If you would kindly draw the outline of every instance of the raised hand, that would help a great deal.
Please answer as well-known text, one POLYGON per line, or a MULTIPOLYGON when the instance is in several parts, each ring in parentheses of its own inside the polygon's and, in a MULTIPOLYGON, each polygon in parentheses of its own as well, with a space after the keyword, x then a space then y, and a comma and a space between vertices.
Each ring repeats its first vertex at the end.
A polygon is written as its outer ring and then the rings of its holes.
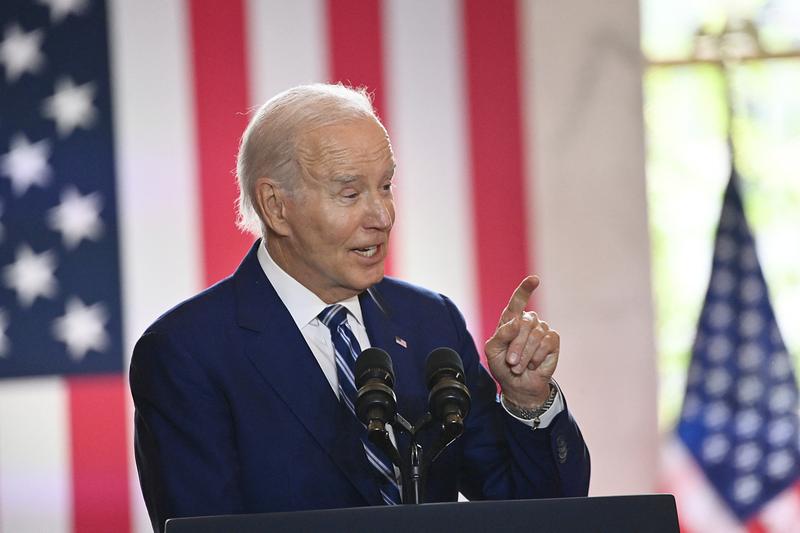
POLYGON ((512 295, 508 304, 502 313, 495 333, 486 343, 484 348, 490 370, 500 386, 506 399, 522 407, 533 408, 542 404, 547 398, 550 392, 549 384, 557 365, 560 347, 560 336, 533 312, 525 311, 528 301, 540 282, 537 276, 527 276, 520 284, 512 295))

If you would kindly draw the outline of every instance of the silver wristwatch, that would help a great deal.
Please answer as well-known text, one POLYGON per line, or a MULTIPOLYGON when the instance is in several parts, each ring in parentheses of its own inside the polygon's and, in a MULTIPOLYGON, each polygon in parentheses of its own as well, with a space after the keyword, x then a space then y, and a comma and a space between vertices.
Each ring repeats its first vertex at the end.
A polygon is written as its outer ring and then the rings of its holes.
POLYGON ((524 420, 530 420, 534 421, 534 429, 540 424, 539 417, 545 413, 554 403, 557 393, 557 388, 553 383, 549 383, 550 393, 547 399, 538 407, 531 409, 525 408, 510 401, 503 395, 503 403, 508 412, 517 417, 524 420))

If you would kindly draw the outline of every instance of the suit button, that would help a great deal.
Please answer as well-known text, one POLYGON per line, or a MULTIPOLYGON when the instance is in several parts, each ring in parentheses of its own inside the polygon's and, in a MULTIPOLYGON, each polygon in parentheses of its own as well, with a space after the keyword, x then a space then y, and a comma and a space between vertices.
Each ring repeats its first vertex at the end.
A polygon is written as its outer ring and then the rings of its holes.
POLYGON ((556 440, 557 454, 558 460, 561 464, 565 463, 568 455, 568 449, 565 438, 559 435, 556 440))

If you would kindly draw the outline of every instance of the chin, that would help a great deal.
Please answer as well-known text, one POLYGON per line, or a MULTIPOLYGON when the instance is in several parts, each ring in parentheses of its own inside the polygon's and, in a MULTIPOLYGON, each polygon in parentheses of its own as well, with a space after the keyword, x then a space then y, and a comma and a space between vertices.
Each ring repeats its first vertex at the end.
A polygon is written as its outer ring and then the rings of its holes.
POLYGON ((382 264, 380 269, 369 273, 360 279, 358 284, 361 288, 362 291, 367 289, 372 286, 380 282, 384 277, 384 269, 382 264))

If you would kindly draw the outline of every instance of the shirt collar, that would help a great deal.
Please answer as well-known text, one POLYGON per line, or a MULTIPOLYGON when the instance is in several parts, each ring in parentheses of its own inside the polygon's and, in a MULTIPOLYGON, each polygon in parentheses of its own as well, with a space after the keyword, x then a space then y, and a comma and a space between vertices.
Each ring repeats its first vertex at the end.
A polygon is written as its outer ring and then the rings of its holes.
MULTIPOLYGON (((303 329, 307 325, 316 320, 318 316, 328 305, 315 294, 283 270, 271 257, 266 248, 263 238, 257 250, 257 258, 262 269, 299 329, 303 329)), ((343 305, 356 320, 359 324, 363 326, 362 312, 357 295, 335 303, 343 305)))

